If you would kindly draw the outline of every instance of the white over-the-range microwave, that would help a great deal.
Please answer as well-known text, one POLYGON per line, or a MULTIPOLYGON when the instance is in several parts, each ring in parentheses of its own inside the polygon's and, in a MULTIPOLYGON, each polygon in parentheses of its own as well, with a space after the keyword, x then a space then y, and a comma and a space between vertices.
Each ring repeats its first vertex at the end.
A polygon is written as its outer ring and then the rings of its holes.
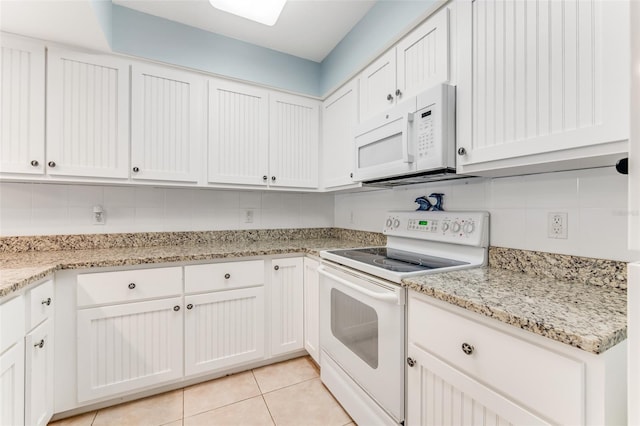
POLYGON ((440 84, 403 101, 391 109, 360 124, 357 128, 355 138, 355 167, 354 180, 377 186, 392 186, 429 181, 467 177, 455 174, 455 87, 447 84, 440 84))

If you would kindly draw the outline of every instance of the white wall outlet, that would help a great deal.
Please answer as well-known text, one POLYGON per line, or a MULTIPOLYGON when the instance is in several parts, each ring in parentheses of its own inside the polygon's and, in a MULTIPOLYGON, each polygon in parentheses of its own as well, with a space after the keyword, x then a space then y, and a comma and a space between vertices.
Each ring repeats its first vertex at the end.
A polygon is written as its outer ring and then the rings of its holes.
POLYGON ((564 212, 548 212, 548 237, 556 239, 568 239, 568 213, 564 212))
POLYGON ((103 206, 97 205, 93 207, 92 216, 92 224, 97 225, 104 225, 106 222, 106 213, 102 207, 103 206))
POLYGON ((254 215, 254 214, 253 210, 247 210, 245 211, 244 222, 247 223, 253 223, 254 215))

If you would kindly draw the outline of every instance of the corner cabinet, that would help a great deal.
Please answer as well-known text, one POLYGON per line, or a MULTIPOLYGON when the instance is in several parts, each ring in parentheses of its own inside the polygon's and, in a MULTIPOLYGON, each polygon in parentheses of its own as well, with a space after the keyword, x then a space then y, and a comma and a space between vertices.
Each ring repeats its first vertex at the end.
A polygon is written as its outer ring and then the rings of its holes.
POLYGON ((197 183, 200 175, 199 159, 204 146, 204 140, 202 130, 202 122, 204 95, 201 77, 193 73, 145 64, 133 64, 132 69, 132 92, 131 99, 132 109, 131 148, 131 176, 133 180, 145 180, 168 181, 197 183))
POLYGON ((614 164, 627 149, 629 130, 629 2, 553 2, 517 2, 490 0, 460 0, 457 5, 458 53, 457 118, 457 172, 492 176, 549 171, 614 164))
POLYGON ((1 49, 0 92, 1 107, 0 112, 0 173, 17 173, 31 175, 43 175, 45 168, 45 123, 45 46, 41 43, 2 34, 0 38, 1 49))
POLYGON ((273 259, 271 263, 272 268, 271 277, 271 332, 272 338, 271 355, 278 355, 296 351, 304 348, 304 323, 303 308, 304 304, 303 269, 303 258, 291 258, 273 259))
POLYGON ((622 343, 603 354, 596 355, 533 334, 431 298, 409 290, 408 317, 407 376, 407 425, 528 424, 624 424, 626 412, 624 405, 626 344, 622 343))

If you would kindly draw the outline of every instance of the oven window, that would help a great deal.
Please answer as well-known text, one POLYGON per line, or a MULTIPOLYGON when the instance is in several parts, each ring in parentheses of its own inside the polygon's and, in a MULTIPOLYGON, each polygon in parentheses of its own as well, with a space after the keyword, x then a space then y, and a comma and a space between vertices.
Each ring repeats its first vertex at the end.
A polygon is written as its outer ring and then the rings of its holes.
POLYGON ((331 330, 333 335, 348 348, 371 367, 376 370, 378 366, 378 317, 376 311, 371 307, 334 288, 331 291, 331 330))

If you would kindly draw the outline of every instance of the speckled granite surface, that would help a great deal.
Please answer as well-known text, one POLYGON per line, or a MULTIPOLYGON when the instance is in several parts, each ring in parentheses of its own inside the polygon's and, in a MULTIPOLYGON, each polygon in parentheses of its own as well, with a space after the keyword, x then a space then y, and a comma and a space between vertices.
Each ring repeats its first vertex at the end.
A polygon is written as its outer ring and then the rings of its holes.
POLYGON ((407 279, 402 282, 411 289, 435 298, 520 328, 596 354, 604 352, 626 338, 626 290, 590 285, 577 281, 565 281, 552 278, 538 277, 499 268, 476 268, 407 279))
POLYGON ((17 253, 5 253, 0 255, 0 299, 60 269, 68 269, 146 264, 193 261, 238 257, 273 255, 289 253, 303 253, 318 254, 320 250, 335 248, 346 248, 362 246, 361 242, 344 239, 330 238, 320 239, 270 239, 258 241, 252 240, 233 242, 218 241, 207 244, 117 248, 82 250, 36 251, 17 253))
POLYGON ((625 262, 565 255, 559 254, 495 247, 489 247, 489 266, 536 276, 581 282, 586 284, 606 287, 627 289, 627 266, 625 262))

